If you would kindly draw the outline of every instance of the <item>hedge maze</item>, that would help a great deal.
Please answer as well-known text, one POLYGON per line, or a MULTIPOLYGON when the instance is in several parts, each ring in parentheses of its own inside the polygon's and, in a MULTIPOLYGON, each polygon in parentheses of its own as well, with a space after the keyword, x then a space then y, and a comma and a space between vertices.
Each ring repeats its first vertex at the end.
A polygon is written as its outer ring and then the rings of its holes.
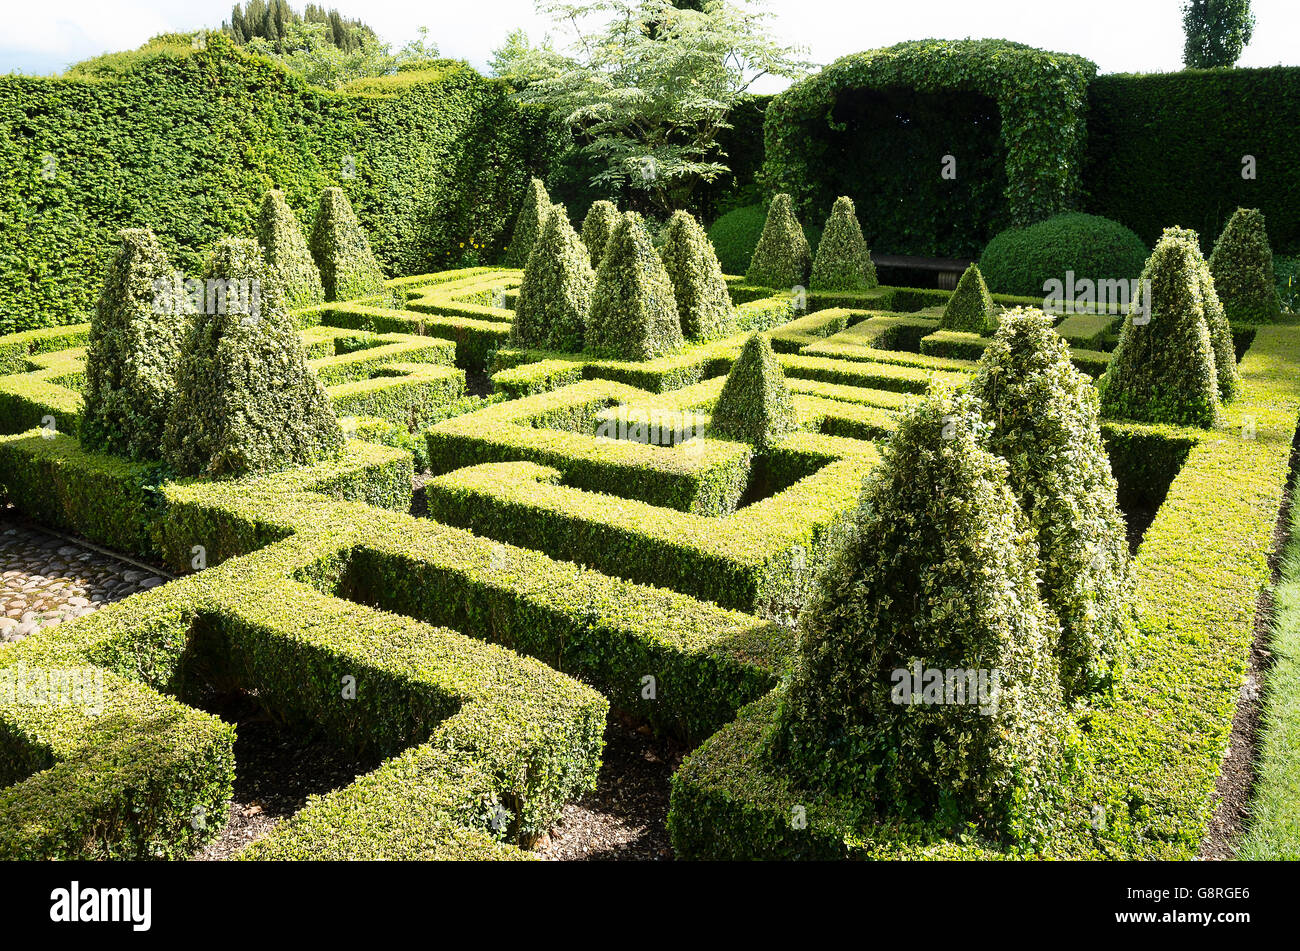
MULTIPOLYGON (((670 831, 678 858, 987 857, 1016 851, 982 835, 954 836, 924 824, 865 821, 854 802, 797 788, 764 754, 812 584, 852 527, 862 486, 904 415, 933 388, 967 383, 992 334, 940 329, 949 293, 887 287, 798 293, 728 279, 737 332, 643 361, 514 347, 510 329, 523 273, 517 268, 474 268, 389 281, 378 294, 296 310, 302 345, 349 437, 341 458, 236 480, 172 479, 159 463, 102 456, 79 445, 87 325, 35 330, 0 339, 0 497, 37 521, 172 567, 178 579, 0 650, 0 672, 89 672, 102 681, 102 703, 91 707, 34 705, 0 692, 0 858, 185 858, 218 833, 233 789, 235 728, 203 709, 212 691, 238 686, 275 717, 381 761, 377 769, 310 802, 240 854, 241 858, 519 859, 597 778, 607 713, 613 708, 695 746, 674 779, 670 831), (709 425, 728 375, 754 331, 765 331, 788 392, 788 426, 760 443, 719 437, 709 425), (428 464, 427 516, 411 515, 413 459, 428 464)), ((1263 585, 1300 405, 1300 326, 1235 325, 1241 383, 1216 429, 1107 420, 1102 427, 1133 551, 1138 627, 1108 701, 1068 708, 1080 738, 1076 766, 1039 854, 1058 857, 1177 859, 1194 855, 1207 825, 1263 585)), ((1054 319, 1076 368, 1101 377, 1121 336, 1121 317, 1082 312, 1054 319)), ((994 296, 998 315, 1022 300, 994 296)))

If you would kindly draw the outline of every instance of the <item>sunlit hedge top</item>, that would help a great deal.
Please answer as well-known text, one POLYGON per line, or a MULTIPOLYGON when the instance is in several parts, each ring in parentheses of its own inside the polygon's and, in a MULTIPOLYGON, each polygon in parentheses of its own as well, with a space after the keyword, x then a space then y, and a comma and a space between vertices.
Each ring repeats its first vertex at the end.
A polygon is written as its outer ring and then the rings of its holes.
MULTIPOLYGON (((855 89, 911 88, 921 92, 973 92, 996 99, 1002 119, 1001 134, 1007 153, 1007 199, 1012 223, 1027 224, 1069 209, 1079 192, 1086 119, 1086 91, 1097 70, 1093 62, 1074 55, 1047 52, 1005 40, 930 40, 913 41, 843 57, 817 74, 785 91, 768 106, 765 123, 766 159, 765 174, 773 191, 790 193, 803 215, 829 206, 836 196, 822 193, 826 163, 834 161, 824 133, 836 131, 832 110, 842 92, 855 89)), ((937 176, 940 156, 934 156, 937 176)))

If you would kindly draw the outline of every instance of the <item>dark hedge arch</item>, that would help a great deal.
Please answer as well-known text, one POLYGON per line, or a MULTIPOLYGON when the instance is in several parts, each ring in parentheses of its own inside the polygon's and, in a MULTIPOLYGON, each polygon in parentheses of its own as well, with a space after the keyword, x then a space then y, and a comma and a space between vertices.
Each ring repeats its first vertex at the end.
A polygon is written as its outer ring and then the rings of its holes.
MULTIPOLYGON (((1000 137, 1006 153, 1005 209, 1011 224, 1029 224, 1073 208, 1080 195, 1086 124, 1087 89, 1098 68, 1090 60, 1074 55, 1054 53, 1003 40, 922 40, 846 56, 776 97, 766 110, 764 181, 771 191, 792 194, 800 217, 823 218, 835 198, 826 169, 835 158, 829 134, 845 130, 835 120, 836 101, 847 91, 958 93, 989 97, 996 102, 1001 121, 1000 137)), ((910 213, 940 220, 939 209, 915 208, 910 213)), ((942 155, 934 155, 935 177, 939 176, 942 155)), ((956 155, 961 143, 952 143, 946 151, 956 155)), ((875 247, 878 239, 875 226, 868 224, 875 247)), ((864 224, 871 217, 864 209, 864 224)))

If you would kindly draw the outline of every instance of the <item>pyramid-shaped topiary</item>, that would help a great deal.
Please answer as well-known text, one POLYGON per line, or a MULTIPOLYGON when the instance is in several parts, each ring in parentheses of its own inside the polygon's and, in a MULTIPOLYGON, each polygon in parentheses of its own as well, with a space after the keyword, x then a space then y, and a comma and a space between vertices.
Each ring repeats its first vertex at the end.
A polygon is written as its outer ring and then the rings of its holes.
POLYGON ((1143 272, 1140 293, 1131 306, 1107 370, 1097 383, 1104 416, 1138 421, 1212 427, 1219 417, 1219 396, 1215 355, 1206 316, 1197 257, 1187 240, 1176 233, 1167 233, 1160 238, 1143 272))
POLYGON ((286 306, 292 310, 321 303, 325 300, 321 277, 295 215, 278 189, 270 189, 263 198, 258 220, 258 238, 269 267, 269 279, 279 282, 284 292, 286 306))
POLYGON ((1185 241, 1198 271, 1198 284, 1215 359, 1217 384, 1221 401, 1230 401, 1235 397, 1240 381, 1231 329, 1207 262, 1200 251, 1199 236, 1194 230, 1175 227, 1165 228, 1164 234, 1185 241))
POLYGON ((810 289, 821 291, 849 291, 870 289, 879 285, 874 263, 871 258, 851 198, 841 196, 835 202, 819 243, 812 269, 810 289))
POLYGON ((612 202, 605 200, 598 200, 591 205, 582 225, 581 238, 589 251, 592 269, 597 269, 604 254, 605 247, 619 216, 617 208, 612 202))
POLYGON ((92 319, 85 367, 84 410, 80 438, 87 447, 136 459, 157 458, 175 387, 174 378, 187 323, 187 302, 160 243, 149 229, 130 229, 119 232, 120 246, 111 263, 92 319))
POLYGON ((788 194, 778 194, 773 198, 760 239, 754 251, 746 277, 747 283, 765 287, 785 289, 807 285, 812 264, 810 249, 802 227, 795 214, 792 201, 788 194))
POLYGON ((279 286, 266 280, 267 268, 257 241, 231 238, 218 243, 206 269, 205 280, 219 289, 193 321, 180 359, 176 395, 164 437, 164 456, 177 472, 187 475, 235 476, 312 463, 336 454, 345 441, 328 396, 309 366, 298 333, 284 306, 279 286))
POLYGON ((1280 313, 1280 303, 1275 278, 1272 253, 1262 213, 1256 209, 1238 208, 1217 240, 1209 260, 1209 267, 1228 320, 1252 323, 1276 321, 1280 313))
POLYGON ((940 329, 968 332, 983 335, 991 334, 997 327, 997 309, 977 264, 972 263, 963 274, 946 305, 940 321, 940 329))
POLYGON ((324 190, 320 196, 309 244, 312 256, 319 270, 326 301, 344 301, 376 294, 383 290, 385 278, 372 252, 367 238, 345 193, 340 188, 332 187, 324 190))
POLYGON ((800 649, 770 738, 769 757, 786 768, 792 787, 849 798, 876 814, 933 820, 951 829, 974 823, 987 834, 1031 841, 1040 822, 1055 812, 1047 801, 1072 740, 1062 701, 1055 651, 1056 624, 1037 594, 1037 545, 1007 481, 1007 464, 983 446, 979 408, 970 397, 933 393, 903 420, 866 485, 853 530, 828 565, 802 615, 800 649))
POLYGON ((687 340, 701 342, 714 340, 736 332, 736 312, 714 250, 705 233, 693 216, 684 211, 677 211, 669 221, 659 253, 673 286, 683 335, 687 340))
POLYGON ((589 349, 625 360, 645 360, 677 351, 684 343, 672 284, 640 216, 628 211, 617 221, 596 276, 596 285, 586 331, 586 344, 589 349))
POLYGON ((545 225, 551 203, 543 183, 540 179, 532 178, 525 189, 519 212, 516 219, 511 242, 506 252, 505 266, 515 268, 525 268, 532 249, 545 225))
POLYGON ((584 345, 586 319, 590 309, 596 276, 589 264, 588 250, 571 226, 563 205, 552 205, 549 210, 546 223, 528 259, 519 291, 511 335, 512 346, 579 352, 584 345))
POLYGON ((758 452, 765 452, 781 437, 798 429, 798 420, 791 393, 766 334, 756 333, 750 336, 731 369, 711 415, 709 434, 721 438, 752 443, 758 452))
POLYGON ((1007 461, 1009 482, 1037 538, 1042 582, 1041 594, 1062 625, 1058 653, 1064 696, 1075 697, 1105 680, 1113 669, 1121 646, 1131 631, 1130 586, 1126 525, 1117 502, 1117 488, 1101 433, 1097 394, 1090 380, 1073 367, 1068 345, 1052 328, 1052 318, 1038 309, 1018 308, 1003 315, 996 336, 983 353, 970 388, 981 407, 988 430, 988 448, 1007 461))

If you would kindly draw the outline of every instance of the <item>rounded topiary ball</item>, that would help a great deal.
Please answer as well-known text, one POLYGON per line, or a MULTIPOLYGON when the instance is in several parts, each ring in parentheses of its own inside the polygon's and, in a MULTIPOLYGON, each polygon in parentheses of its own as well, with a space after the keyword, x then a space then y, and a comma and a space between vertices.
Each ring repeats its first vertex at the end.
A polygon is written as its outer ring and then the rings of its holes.
POLYGON ((990 241, 979 260, 980 269, 991 292, 1036 297, 1044 296, 1044 283, 1050 280, 1065 282, 1067 271, 1073 271, 1075 280, 1132 280, 1139 277, 1150 251, 1135 233, 1119 223, 1100 216, 1071 212, 1025 227, 1006 229, 990 241))

